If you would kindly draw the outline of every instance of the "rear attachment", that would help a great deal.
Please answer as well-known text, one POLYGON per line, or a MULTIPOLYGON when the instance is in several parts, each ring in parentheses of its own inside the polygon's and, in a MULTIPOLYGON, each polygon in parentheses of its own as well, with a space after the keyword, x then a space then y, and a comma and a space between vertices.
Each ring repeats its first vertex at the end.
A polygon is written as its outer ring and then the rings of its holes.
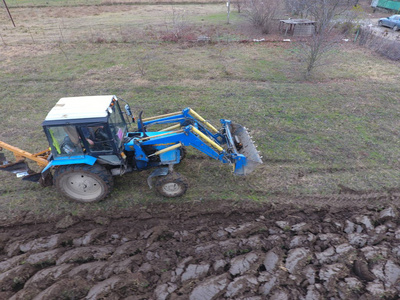
POLYGON ((29 171, 31 171, 28 166, 25 162, 26 161, 22 160, 12 163, 8 161, 5 157, 3 153, 0 153, 0 170, 10 172, 16 174, 17 177, 23 177, 29 175, 29 171))
POLYGON ((16 176, 25 180, 37 182, 41 179, 41 173, 36 173, 32 170, 29 167, 25 160, 27 158, 36 162, 40 168, 44 168, 48 163, 47 158, 50 152, 47 150, 34 154, 29 153, 18 148, 5 143, 0 141, 0 151, 6 149, 12 152, 15 158, 15 162, 8 161, 4 154, 5 153, 0 153, 0 171, 5 171, 10 172, 17 175, 16 176))

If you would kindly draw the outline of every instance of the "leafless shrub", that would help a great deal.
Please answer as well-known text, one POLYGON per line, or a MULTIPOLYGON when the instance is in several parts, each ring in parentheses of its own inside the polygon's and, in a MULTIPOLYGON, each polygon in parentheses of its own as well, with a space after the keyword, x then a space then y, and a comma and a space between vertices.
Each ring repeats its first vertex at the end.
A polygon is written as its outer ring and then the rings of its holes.
POLYGON ((172 14, 169 20, 165 20, 165 29, 163 33, 161 38, 165 41, 176 41, 180 40, 184 37, 187 36, 191 29, 191 26, 187 19, 186 12, 185 10, 179 10, 172 6, 172 14))
POLYGON ((305 39, 301 42, 297 43, 295 48, 291 50, 293 51, 301 65, 302 70, 304 70, 304 78, 309 79, 315 69, 320 68, 328 64, 330 60, 329 59, 334 52, 335 54, 335 48, 339 37, 333 35, 332 32, 321 32, 317 34, 314 34, 310 37, 305 39), (329 37, 326 35, 329 34, 329 37))
POLYGON ((343 34, 352 34, 356 32, 360 26, 360 21, 363 21, 367 19, 366 13, 364 11, 360 5, 355 5, 350 9, 343 12, 340 17, 341 22, 336 22, 335 27, 339 29, 339 31, 343 34))
POLYGON ((278 0, 243 0, 243 12, 245 16, 251 23, 254 26, 261 29, 262 33, 267 34, 271 32, 273 27, 276 23, 276 19, 283 10, 283 5, 282 1, 278 0))
POLYGON ((305 63, 305 70, 304 74, 306 79, 310 77, 314 69, 324 64, 324 57, 330 53, 331 53, 335 45, 334 29, 335 25, 334 18, 348 11, 358 0, 286 0, 286 3, 292 4, 295 8, 300 9, 303 13, 312 17, 316 22, 316 30, 312 37, 303 42, 298 48, 297 54, 300 60, 305 63))
POLYGON ((155 52, 150 49, 145 48, 141 48, 141 49, 136 50, 133 56, 134 61, 138 72, 141 77, 145 76, 150 65, 151 61, 155 59, 155 52))
POLYGON ((367 27, 361 27, 358 39, 359 45, 364 46, 378 53, 383 56, 388 58, 392 60, 400 60, 400 41, 395 40, 391 40, 386 37, 378 36, 372 32, 374 31, 367 27))

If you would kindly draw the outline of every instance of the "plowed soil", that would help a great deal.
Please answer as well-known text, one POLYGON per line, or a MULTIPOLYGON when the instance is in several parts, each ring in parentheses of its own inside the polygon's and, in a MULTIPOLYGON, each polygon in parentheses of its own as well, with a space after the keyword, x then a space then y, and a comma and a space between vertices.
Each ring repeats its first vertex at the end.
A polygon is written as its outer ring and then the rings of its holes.
POLYGON ((140 206, 124 211, 79 216, 63 215, 48 219, 28 213, 12 221, 3 221, 0 228, 0 299, 329 299, 398 299, 400 291, 400 231, 398 209, 391 207, 301 208, 289 205, 258 204, 253 202, 235 202, 220 201, 191 204, 157 203, 146 207, 140 206))

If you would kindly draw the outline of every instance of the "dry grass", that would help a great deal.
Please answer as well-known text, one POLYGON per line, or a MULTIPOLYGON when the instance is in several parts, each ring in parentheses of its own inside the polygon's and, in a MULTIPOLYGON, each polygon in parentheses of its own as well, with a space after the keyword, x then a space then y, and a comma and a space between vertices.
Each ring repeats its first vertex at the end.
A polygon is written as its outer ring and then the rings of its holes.
POLYGON ((174 15, 179 14, 183 16, 187 22, 199 21, 209 15, 223 15, 226 9, 223 4, 212 5, 192 5, 188 6, 166 5, 137 6, 129 5, 105 6, 61 7, 18 8, 13 10, 13 18, 18 27, 14 28, 7 18, 0 19, 0 45, 42 44, 57 43, 73 43, 90 41, 95 42, 130 42, 154 39, 163 30, 177 26, 174 15))
MULTIPOLYGON (((242 43, 232 42, 243 38, 242 24, 239 18, 229 26, 225 25, 224 4, 177 6, 173 9, 185 11, 193 35, 211 33, 212 43, 195 43, 184 40, 178 43, 162 42, 162 35, 173 26, 171 6, 142 6, 68 7, 63 18, 59 18, 62 8, 15 9, 24 24, 13 30, 4 20, 0 20, 0 32, 7 45, 0 46, 0 66, 3 71, 0 76, 0 139, 32 152, 48 147, 40 126, 48 111, 60 97, 112 93, 130 101, 136 113, 143 109, 146 116, 178 110, 190 106, 217 125, 220 118, 229 118, 250 128, 266 162, 250 177, 242 178, 231 176, 230 167, 208 159, 194 151, 189 152, 188 159, 176 169, 188 177, 191 188, 181 201, 198 201, 202 199, 221 199, 266 201, 283 196, 289 199, 299 196, 338 194, 345 187, 360 193, 381 192, 400 188, 399 151, 397 136, 400 126, 398 119, 398 63, 388 61, 350 43, 342 43, 335 54, 332 64, 321 70, 311 82, 302 82, 300 72, 294 68, 296 60, 291 51, 292 44, 279 42, 257 43, 242 43), (143 62, 144 73, 139 70, 138 62, 148 52, 153 58, 143 62), (28 18, 30 9, 35 13, 32 18, 28 18)), ((43 189, 36 185, 19 181, 8 174, 0 173, 0 201, 3 211, 26 208, 39 212, 49 210, 77 210, 81 207, 59 198, 54 189, 43 189)), ((146 183, 147 171, 116 178, 116 190, 108 200, 94 206, 97 210, 112 206, 125 207, 137 202, 164 201, 148 188, 146 183)))

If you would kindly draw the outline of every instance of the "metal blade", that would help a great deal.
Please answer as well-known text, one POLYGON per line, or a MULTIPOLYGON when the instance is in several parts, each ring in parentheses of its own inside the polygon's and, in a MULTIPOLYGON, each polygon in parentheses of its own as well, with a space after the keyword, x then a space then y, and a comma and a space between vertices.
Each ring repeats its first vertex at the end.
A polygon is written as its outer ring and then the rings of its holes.
POLYGON ((247 162, 242 175, 246 175, 252 173, 258 165, 263 163, 259 153, 250 135, 246 129, 240 125, 235 123, 231 123, 231 129, 232 134, 239 142, 243 146, 237 151, 246 157, 247 162))
POLYGON ((22 180, 26 181, 35 182, 39 182, 39 181, 41 178, 42 174, 40 173, 33 173, 28 175, 27 175, 22 178, 22 180))
POLYGON ((10 172, 16 174, 17 177, 23 177, 28 175, 33 172, 33 171, 29 169, 28 165, 23 161, 17 161, 19 162, 4 164, 0 165, 0 171, 5 171, 10 172))

